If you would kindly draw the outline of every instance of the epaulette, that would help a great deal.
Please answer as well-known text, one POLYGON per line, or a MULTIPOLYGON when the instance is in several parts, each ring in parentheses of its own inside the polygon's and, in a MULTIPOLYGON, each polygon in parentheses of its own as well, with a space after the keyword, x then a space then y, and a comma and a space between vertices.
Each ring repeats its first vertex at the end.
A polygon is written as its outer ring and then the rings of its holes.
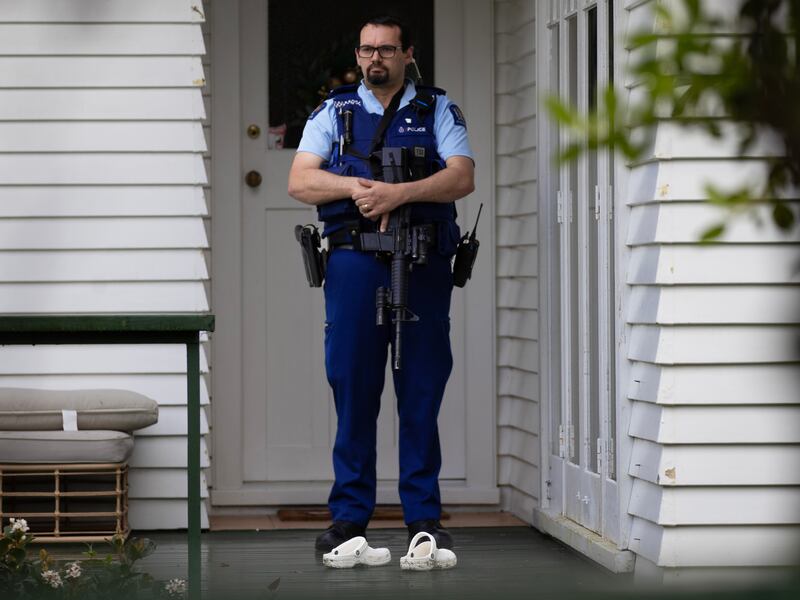
POLYGON ((419 84, 415 86, 417 91, 423 90, 428 91, 434 95, 446 95, 446 91, 438 87, 419 84))
POLYGON ((446 92, 440 88, 429 86, 416 86, 416 95, 409 103, 420 113, 426 113, 434 108, 437 95, 444 95, 446 92))
POLYGON ((337 87, 329 91, 328 98, 331 98, 342 94, 355 92, 358 89, 359 85, 357 82, 352 84, 348 84, 337 87))

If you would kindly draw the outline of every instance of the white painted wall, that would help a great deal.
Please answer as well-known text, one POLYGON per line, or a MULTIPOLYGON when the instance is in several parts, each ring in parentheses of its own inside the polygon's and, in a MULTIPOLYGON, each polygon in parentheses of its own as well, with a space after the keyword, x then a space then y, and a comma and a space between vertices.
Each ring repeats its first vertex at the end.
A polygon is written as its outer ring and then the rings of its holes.
MULTIPOLYGON (((208 241, 204 219, 207 214, 205 151, 203 86, 209 74, 203 69, 203 10, 190 0, 106 0, 0 2, 0 314, 119 313, 205 312, 209 310, 207 257, 208 241)), ((186 417, 185 350, 179 346, 159 346, 50 346, 0 348, 0 385, 56 389, 111 387, 134 390, 156 399, 160 405, 160 423, 137 433, 130 478, 130 523, 134 529, 186 528, 186 417)), ((202 404, 210 402, 205 379, 201 386, 202 404)), ((205 356, 201 352, 201 372, 209 372, 205 356)), ((208 467, 208 455, 203 441, 203 466, 208 467)), ((203 417, 203 434, 209 429, 203 417)))
POLYGON ((538 506, 540 490, 539 391, 538 251, 536 145, 535 25, 533 0, 496 0, 495 5, 495 44, 496 208, 497 390, 498 483, 501 490, 501 507, 531 523, 534 507, 538 506))
MULTIPOLYGON (((629 435, 632 446, 628 475, 633 479, 628 511, 633 519, 628 546, 637 554, 636 572, 654 574, 666 580, 691 580, 711 573, 751 577, 759 568, 795 564, 800 558, 800 379, 800 280, 797 269, 800 246, 797 233, 788 237, 777 232, 767 216, 761 228, 746 219, 739 220, 716 245, 699 246, 698 235, 721 216, 703 200, 704 184, 730 185, 764 176, 764 158, 781 151, 766 137, 745 158, 737 155, 734 139, 713 140, 696 131, 687 131, 667 122, 659 127, 647 160, 630 167, 627 186, 629 268, 626 277, 628 382, 629 435)), ((625 2, 630 29, 653 24, 653 2, 625 2)), ((728 11, 734 3, 706 0, 708 4, 728 11)), ((625 80, 632 98, 637 96, 637 82, 625 80)))

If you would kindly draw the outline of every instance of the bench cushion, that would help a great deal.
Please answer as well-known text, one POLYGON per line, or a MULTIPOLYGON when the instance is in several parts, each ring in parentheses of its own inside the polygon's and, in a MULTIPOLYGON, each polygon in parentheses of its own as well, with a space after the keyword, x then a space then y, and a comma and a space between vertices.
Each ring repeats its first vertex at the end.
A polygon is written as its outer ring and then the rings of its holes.
POLYGON ((133 391, 110 389, 66 390, 51 390, 20 388, 0 388, 0 431, 50 431, 63 429, 62 410, 77 411, 77 425, 79 430, 103 430, 132 431, 156 423, 158 419, 158 405, 154 400, 133 391))
POLYGON ((133 449, 133 437, 129 434, 118 431, 91 430, 93 431, 0 431, 0 463, 120 463, 126 461, 133 449))

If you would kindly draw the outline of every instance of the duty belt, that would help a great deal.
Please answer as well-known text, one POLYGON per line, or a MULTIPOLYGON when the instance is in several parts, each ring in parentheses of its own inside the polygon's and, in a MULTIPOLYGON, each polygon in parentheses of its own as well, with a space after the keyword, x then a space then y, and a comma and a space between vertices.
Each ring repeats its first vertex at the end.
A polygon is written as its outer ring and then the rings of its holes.
MULTIPOLYGON (((330 233, 327 237, 329 250, 339 249, 358 250, 364 250, 361 246, 361 233, 376 233, 376 231, 366 231, 361 228, 361 224, 356 222, 347 224, 342 228, 330 233)), ((416 224, 411 226, 412 230, 419 228, 426 228, 429 243, 433 248, 437 244, 438 238, 438 228, 435 223, 431 222, 416 224)))

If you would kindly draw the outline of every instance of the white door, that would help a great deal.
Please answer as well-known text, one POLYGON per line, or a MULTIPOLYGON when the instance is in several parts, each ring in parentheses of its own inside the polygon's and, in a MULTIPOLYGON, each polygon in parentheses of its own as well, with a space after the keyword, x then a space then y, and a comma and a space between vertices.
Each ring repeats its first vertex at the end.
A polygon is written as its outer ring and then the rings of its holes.
MULTIPOLYGON (((569 163, 562 164, 544 184, 549 199, 553 204, 548 266, 551 355, 549 370, 549 479, 551 501, 560 513, 587 528, 615 541, 618 532, 615 444, 614 318, 613 205, 612 157, 605 151, 592 151, 569 163)), ((613 57, 608 47, 612 38, 610 1, 586 2, 563 1, 554 4, 545 27, 540 30, 547 55, 547 76, 550 91, 585 113, 595 107, 598 91, 608 85, 613 57)), ((545 134, 547 152, 553 155, 570 143, 568 135, 551 124, 545 134)))
MULTIPOLYGON (((309 288, 305 280, 299 250, 293 232, 295 224, 316 223, 316 211, 287 196, 287 175, 296 150, 281 146, 277 125, 270 129, 271 103, 278 103, 280 94, 296 95, 293 88, 270 78, 270 68, 288 68, 282 61, 269 62, 270 32, 297 30, 287 35, 291 53, 301 54, 308 13, 313 13, 316 2, 303 3, 303 19, 278 21, 276 15, 285 14, 287 4, 252 0, 241 0, 238 14, 241 123, 241 176, 253 171, 260 175, 260 182, 251 180, 241 188, 241 238, 228 241, 241 244, 242 387, 240 464, 234 466, 242 474, 234 489, 216 486, 215 504, 263 504, 326 503, 332 479, 331 451, 336 429, 336 415, 325 375, 323 347, 324 304, 322 290, 309 288)), ((468 465, 466 446, 470 394, 465 391, 467 379, 462 291, 455 291, 451 316, 454 368, 440 413, 439 424, 443 453, 441 476, 443 500, 453 502, 487 501, 486 482, 494 477, 490 461, 485 461, 488 472, 476 477, 474 465, 468 465)), ((398 474, 397 419, 389 365, 378 428, 378 503, 400 502, 396 491, 398 474)), ((437 72, 462 71, 460 48, 464 36, 456 21, 437 21, 434 44, 437 72)), ((315 64, 308 62, 308 79, 324 60, 336 58, 345 49, 352 57, 352 49, 338 41, 343 32, 329 31, 331 46, 315 64)), ((487 448, 491 448, 493 423, 482 426, 487 448)), ((300 131, 289 127, 282 144, 288 146, 300 131)), ((220 460, 237 461, 235 452, 219 453, 220 460)), ((233 464, 216 464, 217 471, 233 464)))

